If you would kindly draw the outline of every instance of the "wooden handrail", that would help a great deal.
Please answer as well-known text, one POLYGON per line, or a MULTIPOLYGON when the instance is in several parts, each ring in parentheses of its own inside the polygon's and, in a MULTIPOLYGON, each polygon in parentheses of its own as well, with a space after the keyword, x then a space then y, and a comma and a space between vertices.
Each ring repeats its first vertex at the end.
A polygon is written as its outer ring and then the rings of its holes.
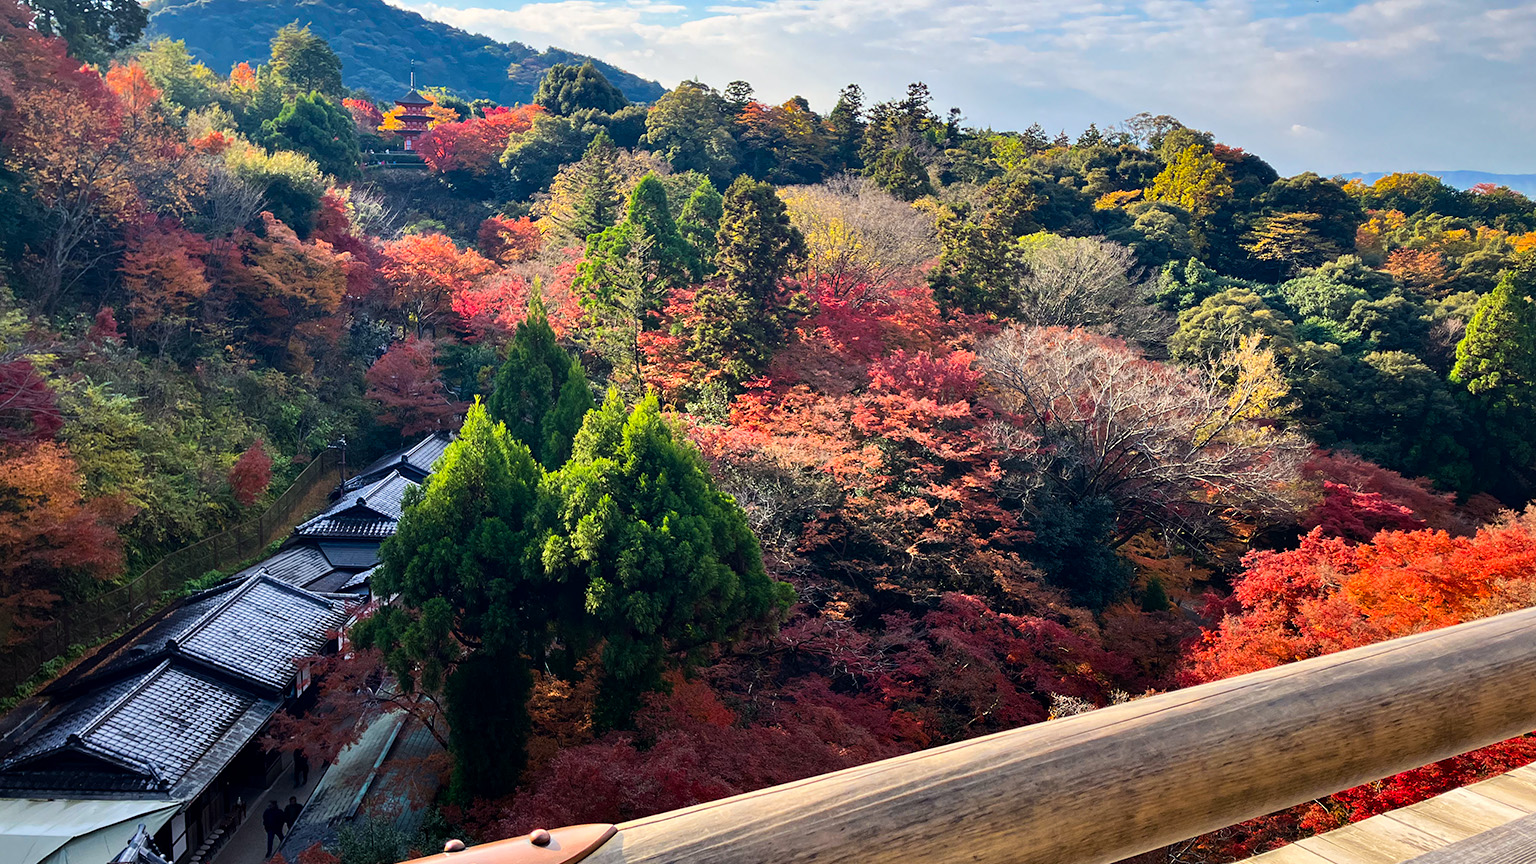
MULTIPOLYGON (((1015 862, 1022 864, 1106 864, 1536 729, 1536 608, 1321 657, 887 760, 633 821, 584 860, 589 864, 741 864, 1015 862)), ((516 863, 530 847, 524 839, 424 859, 516 863)))

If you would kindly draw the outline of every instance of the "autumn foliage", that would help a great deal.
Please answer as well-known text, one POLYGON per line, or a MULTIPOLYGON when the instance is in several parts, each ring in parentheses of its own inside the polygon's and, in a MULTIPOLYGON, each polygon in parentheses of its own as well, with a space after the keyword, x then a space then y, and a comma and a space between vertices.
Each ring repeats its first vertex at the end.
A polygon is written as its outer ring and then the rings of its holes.
POLYGON ((133 513, 120 499, 104 498, 86 499, 77 465, 65 446, 52 442, 0 448, 0 628, 8 639, 46 620, 46 614, 60 600, 56 586, 74 577, 105 579, 116 575, 122 565, 122 545, 116 531, 133 513))
MULTIPOLYGON (((1245 571, 1235 585, 1228 612, 1191 652, 1185 683, 1214 680, 1536 605, 1536 509, 1529 509, 1462 537, 1435 530, 1383 531, 1365 544, 1325 535, 1323 526, 1313 529, 1295 550, 1252 553, 1245 561, 1245 571)), ((1237 852, 1258 851, 1302 834, 1328 829, 1417 801, 1536 760, 1536 738, 1521 737, 1341 793, 1321 802, 1235 828, 1218 841, 1237 852)), ((1379 493, 1371 494, 1374 512, 1381 512, 1379 493)))
POLYGON ((489 259, 503 265, 532 259, 543 248, 543 238, 536 224, 527 217, 516 219, 495 215, 482 222, 477 234, 478 250, 489 259))
POLYGON ((436 123, 417 143, 417 151, 434 171, 441 173, 462 172, 482 178, 501 166, 499 160, 506 147, 509 135, 525 132, 531 127, 533 117, 545 110, 540 105, 527 105, 461 121, 436 123))
POLYGON ((436 350, 432 340, 409 338, 397 342, 369 368, 365 377, 368 385, 367 397, 380 405, 380 422, 399 429, 402 436, 414 436, 425 432, 448 428, 450 421, 463 410, 463 405, 449 398, 435 362, 436 350))
POLYGON ((382 261, 379 271, 387 291, 386 300, 390 308, 402 316, 405 324, 413 329, 417 337, 431 331, 451 313, 454 298, 475 288, 479 280, 493 273, 494 265, 474 250, 460 250, 447 235, 432 233, 406 236, 383 245, 381 249, 382 261))
POLYGON ((237 501, 243 506, 250 506, 265 492, 270 483, 272 462, 262 441, 258 440, 240 455, 230 469, 229 478, 229 485, 237 501))

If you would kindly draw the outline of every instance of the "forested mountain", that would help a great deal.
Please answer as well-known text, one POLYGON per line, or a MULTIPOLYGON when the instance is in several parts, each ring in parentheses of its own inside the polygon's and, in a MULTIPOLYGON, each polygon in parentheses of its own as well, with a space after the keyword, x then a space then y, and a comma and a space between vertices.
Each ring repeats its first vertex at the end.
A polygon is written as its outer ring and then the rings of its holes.
MULTIPOLYGON (((291 23, 306 25, 328 41, 344 63, 345 85, 366 91, 377 99, 392 99, 407 90, 411 61, 415 61, 418 83, 449 88, 469 99, 488 98, 506 104, 529 101, 547 69, 558 63, 581 64, 590 58, 552 47, 542 52, 519 43, 503 43, 436 22, 378 0, 156 0, 150 4, 150 34, 184 41, 194 57, 222 74, 238 62, 257 62, 267 55, 270 40, 280 28, 291 23)), ((633 101, 648 102, 663 93, 661 86, 597 60, 596 66, 633 101)))
MULTIPOLYGON (((761 103, 748 82, 687 82, 638 105, 595 64, 555 64, 515 106, 469 97, 505 86, 500 59, 476 82, 426 91, 417 130, 387 101, 349 90, 346 59, 314 30, 285 25, 245 62, 210 69, 174 39, 142 40, 132 26, 48 27, 15 0, 0 3, 0 639, 12 647, 175 549, 254 516, 310 458, 344 438, 358 464, 429 432, 457 433, 432 471, 407 484, 346 653, 314 662, 314 708, 280 715, 263 740, 328 761, 388 704, 445 733, 412 787, 468 840, 493 840, 548 825, 618 821, 1531 604, 1536 576, 1536 203, 1504 186, 1458 189, 1426 174, 1343 181, 1308 172, 1284 178, 1259 155, 1167 116, 1142 115, 1072 135, 969 127, 918 83, 876 100, 850 84, 833 106, 761 103)), ((1216 864, 1532 760, 1536 738, 1522 737, 1198 840, 1176 859, 1216 864)), ((311 849, 310 862, 394 860, 433 844, 382 824, 358 828, 373 851, 311 849)), ((404 56, 421 52, 382 33, 362 41, 404 56)))
MULTIPOLYGON (((1440 178, 1445 183, 1465 191, 1481 184, 1506 187, 1528 196, 1536 195, 1536 175, 1528 174, 1499 174, 1480 171, 1463 170, 1419 172, 1440 178)), ((1344 180, 1359 180, 1365 183, 1373 183, 1392 172, 1354 172, 1341 175, 1344 180)))

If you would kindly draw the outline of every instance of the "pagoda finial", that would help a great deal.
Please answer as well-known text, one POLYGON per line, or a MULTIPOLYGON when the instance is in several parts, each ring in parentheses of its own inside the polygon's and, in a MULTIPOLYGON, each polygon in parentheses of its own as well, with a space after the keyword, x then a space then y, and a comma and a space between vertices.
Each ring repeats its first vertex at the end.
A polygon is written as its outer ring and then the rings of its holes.
POLYGON ((414 61, 413 58, 410 62, 410 89, 413 90, 416 88, 414 72, 414 61))

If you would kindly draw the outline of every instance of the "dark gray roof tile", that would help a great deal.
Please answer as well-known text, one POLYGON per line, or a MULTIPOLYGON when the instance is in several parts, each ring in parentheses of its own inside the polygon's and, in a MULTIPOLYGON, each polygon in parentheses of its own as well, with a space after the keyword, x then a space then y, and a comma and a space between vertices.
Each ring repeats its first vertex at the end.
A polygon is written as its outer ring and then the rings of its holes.
POLYGON ((266 574, 286 583, 301 587, 328 574, 334 567, 319 549, 309 546, 297 546, 283 551, 237 574, 234 578, 241 579, 258 574, 266 574))
POLYGON ((286 689, 296 673, 295 661, 319 653, 325 644, 327 632, 342 623, 342 612, 334 602, 264 575, 254 576, 220 608, 211 611, 176 637, 177 647, 188 654, 277 690, 286 689))
POLYGON ((428 436, 412 446, 394 451, 374 461, 344 484, 345 491, 352 491, 377 481, 392 471, 396 471, 418 482, 433 471, 435 464, 454 439, 450 433, 439 432, 428 436))
POLYGON ((323 513, 299 525, 294 531, 298 537, 318 539, 383 539, 393 534, 402 512, 404 494, 415 482, 397 472, 392 472, 383 478, 363 488, 348 492, 323 513))

